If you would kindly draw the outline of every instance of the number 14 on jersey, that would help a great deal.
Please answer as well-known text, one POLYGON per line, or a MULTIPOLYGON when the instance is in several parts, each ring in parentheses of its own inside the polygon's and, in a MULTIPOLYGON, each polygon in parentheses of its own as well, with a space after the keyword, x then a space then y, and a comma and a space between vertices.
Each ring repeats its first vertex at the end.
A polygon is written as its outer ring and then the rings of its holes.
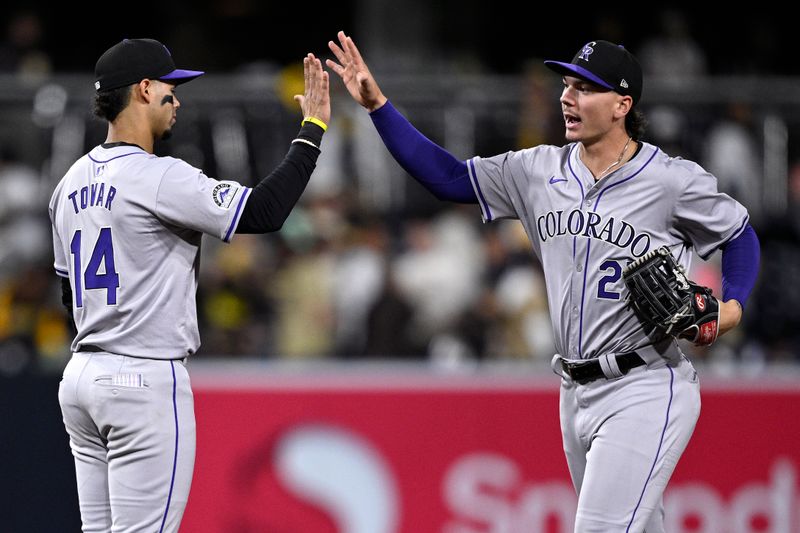
POLYGON ((83 290, 106 290, 106 305, 117 305, 117 290, 120 286, 118 274, 115 267, 112 232, 110 227, 103 227, 100 231, 85 269, 82 269, 81 246, 83 235, 82 230, 76 230, 71 241, 70 250, 73 257, 74 289, 76 308, 83 308, 83 290))

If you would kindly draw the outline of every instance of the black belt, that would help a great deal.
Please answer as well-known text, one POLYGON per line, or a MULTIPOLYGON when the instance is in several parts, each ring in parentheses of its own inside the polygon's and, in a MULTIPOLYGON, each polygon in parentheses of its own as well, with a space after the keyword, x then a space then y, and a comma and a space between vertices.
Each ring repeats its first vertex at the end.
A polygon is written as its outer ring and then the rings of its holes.
POLYGON ((105 352, 107 351, 95 345, 83 344, 78 346, 78 348, 75 352, 105 352))
MULTIPOLYGON (((98 353, 96 352, 110 353, 116 355, 121 355, 114 352, 110 352, 100 347, 95 345, 85 344, 81 344, 76 351, 76 353, 83 352, 98 353)), ((160 359, 162 358, 149 358, 133 356, 127 356, 139 359, 164 360, 181 361, 185 363, 188 357, 187 356, 176 358, 160 359)))
MULTIPOLYGON (((585 384, 600 378, 607 377, 602 368, 599 358, 595 358, 583 360, 568 360, 561 358, 561 365, 564 372, 574 381, 580 384, 585 384)), ((616 362, 620 372, 624 375, 628 373, 631 369, 640 366, 645 365, 645 362, 636 352, 622 353, 615 356, 616 362)))

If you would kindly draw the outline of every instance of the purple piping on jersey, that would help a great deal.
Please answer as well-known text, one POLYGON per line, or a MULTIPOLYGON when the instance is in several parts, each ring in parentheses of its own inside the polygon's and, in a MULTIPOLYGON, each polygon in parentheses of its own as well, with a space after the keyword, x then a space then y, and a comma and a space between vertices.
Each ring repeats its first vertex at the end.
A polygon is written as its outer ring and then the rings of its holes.
MULTIPOLYGON (((583 316, 585 297, 586 282, 588 273, 588 265, 591 241, 589 238, 587 244, 584 268, 583 282, 581 300, 581 307, 579 321, 579 327, 578 350, 579 357, 583 357, 582 345, 583 323, 583 316)), ((596 212, 598 206, 601 198, 605 192, 614 187, 632 179, 642 172, 651 162, 659 151, 657 147, 644 164, 630 176, 619 181, 608 185, 600 191, 592 209, 596 212)), ((575 252, 573 250, 573 261, 575 252)), ((572 171, 571 164, 569 169, 572 171)), ((577 178, 573 171, 573 175, 577 178)), ((573 237, 574 240, 578 237, 573 237)))
POLYGON ((749 221, 749 216, 748 214, 742 222, 740 226, 731 236, 728 240, 731 240, 737 237, 744 231, 745 227, 749 221))
POLYGON ((55 268, 56 274, 62 277, 69 277, 68 271, 57 269, 59 268, 55 268))
POLYGON ((92 161, 96 163, 107 163, 113 160, 131 155, 136 155, 147 154, 147 152, 141 151, 134 152, 118 155, 106 160, 98 160, 92 157, 91 154, 87 154, 92 161))
POLYGON ((224 242, 229 242, 230 236, 234 229, 238 224, 239 219, 241 210, 244 204, 246 199, 249 195, 251 190, 250 188, 245 188, 244 192, 241 196, 237 207, 235 215, 228 229, 224 238, 224 242))
POLYGON ((636 171, 630 176, 617 182, 610 184, 606 187, 601 190, 594 205, 594 209, 596 209, 599 203, 600 199, 605 192, 616 186, 627 182, 635 177, 640 173, 647 167, 657 154, 660 149, 656 148, 653 153, 645 163, 636 171))
POLYGON ((749 215, 747 215, 742 222, 735 232, 734 231, 731 235, 720 247, 716 248, 704 256, 700 255, 701 259, 706 260, 718 249, 723 246, 727 243, 739 236, 744 230, 749 221, 749 215))
POLYGON ((179 440, 179 430, 177 406, 176 395, 176 379, 175 374, 174 361, 170 361, 173 383, 172 398, 175 423, 175 448, 173 460, 173 466, 171 479, 167 501, 159 533, 163 533, 168 513, 174 486, 177 467, 178 450, 179 440))
POLYGON ((573 168, 571 162, 571 158, 572 154, 578 146, 578 143, 575 143, 569 153, 567 163, 568 163, 568 167, 571 173, 575 180, 578 184, 580 188, 581 194, 581 205, 585 199, 585 192, 581 181, 578 177, 573 168))
POLYGON ((631 519, 626 529, 626 533, 628 533, 634 521, 638 509, 641 504, 643 497, 651 478, 656 465, 664 442, 664 438, 666 433, 670 418, 671 405, 674 393, 673 389, 674 379, 674 372, 671 367, 666 366, 670 373, 669 401, 667 407, 665 421, 654 460, 644 485, 641 492, 640 497, 633 511, 631 519))
MULTIPOLYGON (((580 189, 581 195, 581 200, 580 205, 582 206, 585 199, 585 192, 582 183, 576 174, 571 164, 571 157, 573 152, 579 144, 575 143, 568 154, 567 162, 570 172, 577 183, 580 189)), ((573 236, 573 253, 572 258, 574 262, 576 256, 577 250, 577 236, 573 236)), ((585 278, 584 283, 585 285, 585 278)), ((582 310, 581 315, 582 317, 582 310)), ((579 344, 580 347, 580 341, 579 344)))
POLYGON ((583 315, 585 296, 588 265, 589 256, 591 245, 591 239, 587 239, 587 246, 583 270, 584 270, 581 300, 581 310, 579 320, 578 357, 583 358, 582 342, 583 326, 583 315))
POLYGON ((489 222, 493 220, 493 216, 486 200, 478 182, 474 165, 474 161, 475 160, 471 159, 467 161, 469 172, 469 176, 472 183, 477 193, 482 208, 486 217, 486 221, 489 222))

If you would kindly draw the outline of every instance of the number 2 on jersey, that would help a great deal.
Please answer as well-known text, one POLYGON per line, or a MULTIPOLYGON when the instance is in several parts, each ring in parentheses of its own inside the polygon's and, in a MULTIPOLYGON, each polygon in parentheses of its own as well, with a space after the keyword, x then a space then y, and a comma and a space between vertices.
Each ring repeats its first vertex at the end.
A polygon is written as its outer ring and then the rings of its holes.
POLYGON ((76 307, 81 308, 83 304, 83 289, 107 289, 106 300, 107 305, 117 305, 117 290, 120 286, 118 273, 116 272, 111 228, 106 227, 101 229, 85 271, 81 270, 81 248, 82 230, 75 230, 70 246, 70 251, 74 258, 75 297, 76 307), (101 265, 105 266, 101 273, 101 265))
POLYGON ((620 264, 614 260, 607 260, 600 265, 599 270, 602 271, 611 271, 599 280, 597 295, 599 298, 612 299, 616 300, 620 299, 620 293, 618 292, 607 290, 607 285, 615 283, 621 278, 622 268, 620 264))

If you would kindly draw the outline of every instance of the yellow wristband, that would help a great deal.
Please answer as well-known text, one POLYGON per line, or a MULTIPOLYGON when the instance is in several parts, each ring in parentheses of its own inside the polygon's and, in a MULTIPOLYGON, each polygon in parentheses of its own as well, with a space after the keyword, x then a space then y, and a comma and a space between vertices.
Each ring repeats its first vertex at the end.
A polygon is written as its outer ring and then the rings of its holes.
POLYGON ((314 117, 307 117, 301 122, 301 126, 308 122, 312 123, 317 125, 323 129, 323 131, 327 131, 327 124, 326 124, 322 121, 321 120, 314 117))

